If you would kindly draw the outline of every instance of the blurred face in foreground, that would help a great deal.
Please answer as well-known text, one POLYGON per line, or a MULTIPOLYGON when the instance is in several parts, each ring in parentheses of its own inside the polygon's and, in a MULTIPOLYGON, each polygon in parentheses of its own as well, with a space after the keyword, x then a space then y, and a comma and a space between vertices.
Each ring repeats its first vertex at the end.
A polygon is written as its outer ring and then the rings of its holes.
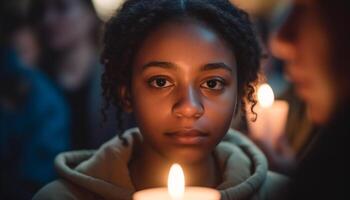
POLYGON ((294 84, 297 93, 306 103, 308 108, 308 112, 311 118, 315 123, 322 124, 328 121, 335 105, 335 83, 331 74, 330 53, 330 45, 329 34, 322 19, 316 0, 295 0, 287 17, 271 41, 271 47, 274 54, 285 61, 287 74, 294 84))

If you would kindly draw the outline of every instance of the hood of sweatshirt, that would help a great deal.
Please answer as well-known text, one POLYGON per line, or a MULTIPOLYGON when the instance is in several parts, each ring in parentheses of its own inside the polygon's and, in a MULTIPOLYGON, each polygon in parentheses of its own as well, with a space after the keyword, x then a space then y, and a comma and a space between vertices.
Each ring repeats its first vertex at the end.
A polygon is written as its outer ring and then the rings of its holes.
MULTIPOLYGON (((61 178, 69 181, 105 199, 132 199, 132 195, 135 191, 129 173, 128 164, 131 158, 134 144, 143 140, 137 128, 126 130, 124 136, 130 145, 123 145, 123 141, 116 137, 103 145, 96 151, 76 151, 63 153, 57 156, 55 160, 55 166, 61 178)), ((243 135, 236 131, 230 129, 224 138, 217 146, 214 153, 216 154, 222 173, 222 182, 217 188, 220 192, 223 199, 245 199, 250 197, 258 191, 263 184, 267 176, 268 170, 267 160, 261 151, 248 139, 243 135)))

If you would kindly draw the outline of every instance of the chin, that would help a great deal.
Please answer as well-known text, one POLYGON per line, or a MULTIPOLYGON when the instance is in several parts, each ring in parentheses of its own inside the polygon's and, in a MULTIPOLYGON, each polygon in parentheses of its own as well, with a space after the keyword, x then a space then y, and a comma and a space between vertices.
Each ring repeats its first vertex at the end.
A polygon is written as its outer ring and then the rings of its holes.
POLYGON ((169 153, 167 156, 169 159, 170 160, 177 163, 186 165, 190 165, 199 163, 207 158, 211 154, 209 153, 208 153, 202 149, 197 148, 193 149, 194 148, 188 148, 184 147, 183 149, 175 151, 169 155, 169 153))

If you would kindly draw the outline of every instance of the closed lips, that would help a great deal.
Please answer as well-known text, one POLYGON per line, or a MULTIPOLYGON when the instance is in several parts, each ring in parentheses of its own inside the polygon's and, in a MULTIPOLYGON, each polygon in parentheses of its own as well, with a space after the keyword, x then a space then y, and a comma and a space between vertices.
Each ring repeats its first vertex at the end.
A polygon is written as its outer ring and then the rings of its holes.
POLYGON ((164 133, 168 136, 177 137, 204 137, 209 135, 207 134, 197 130, 187 130, 185 131, 180 131, 172 132, 164 133))

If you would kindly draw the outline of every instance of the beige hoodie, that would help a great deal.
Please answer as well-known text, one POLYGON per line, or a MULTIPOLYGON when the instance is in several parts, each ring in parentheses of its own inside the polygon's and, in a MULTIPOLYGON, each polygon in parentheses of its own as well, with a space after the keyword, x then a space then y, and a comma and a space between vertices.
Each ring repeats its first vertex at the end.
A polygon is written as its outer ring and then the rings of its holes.
MULTIPOLYGON (((52 182, 41 189, 33 198, 35 200, 64 200, 66 199, 75 200, 79 199, 90 200, 104 199, 109 200, 127 200, 131 199, 135 189, 130 178, 128 166, 128 162, 130 161, 134 144, 138 142, 142 142, 142 138, 137 128, 127 130, 124 135, 130 144, 124 147, 121 140, 117 137, 104 144, 98 151, 79 151, 63 153, 56 157, 55 164, 61 179, 52 182)), ((230 129, 222 141, 217 146, 214 153, 216 154, 219 165, 223 173, 222 182, 217 188, 220 191, 222 200, 265 199, 282 199, 281 195, 285 193, 287 178, 269 171, 266 159, 262 152, 248 139, 237 131, 230 129)))

